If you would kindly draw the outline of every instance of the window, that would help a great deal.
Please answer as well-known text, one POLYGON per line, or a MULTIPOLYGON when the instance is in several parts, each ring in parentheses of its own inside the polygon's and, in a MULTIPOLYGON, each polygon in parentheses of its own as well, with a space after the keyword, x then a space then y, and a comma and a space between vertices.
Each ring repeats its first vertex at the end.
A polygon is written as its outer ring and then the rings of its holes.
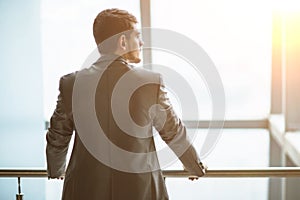
MULTIPOLYGON (((215 64, 223 82, 225 90, 226 100, 226 119, 258 119, 267 117, 269 113, 270 102, 271 70, 271 58, 272 12, 271 1, 267 0, 263 1, 242 1, 236 0, 224 1, 218 0, 206 1, 202 0, 198 1, 188 0, 184 1, 176 0, 167 0, 165 1, 151 0, 151 27, 167 29, 183 34, 198 43, 208 54, 215 64)), ((200 119, 209 119, 211 112, 210 104, 211 100, 208 91, 200 78, 191 85, 199 97, 198 101, 200 113, 200 119)), ((181 71, 188 67, 178 56, 159 51, 153 51, 152 55, 154 63, 168 66, 176 70, 181 71)), ((187 116, 186 119, 191 119, 195 120, 195 116, 187 116)), ((183 108, 192 110, 194 108, 183 108)), ((181 87, 178 81, 177 86, 181 87)))

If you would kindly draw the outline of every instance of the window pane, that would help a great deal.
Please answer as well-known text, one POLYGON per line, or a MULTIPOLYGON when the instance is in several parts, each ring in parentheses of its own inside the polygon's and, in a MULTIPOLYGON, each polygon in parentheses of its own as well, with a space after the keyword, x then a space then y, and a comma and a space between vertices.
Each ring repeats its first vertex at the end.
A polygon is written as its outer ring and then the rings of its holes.
MULTIPOLYGON (((213 152, 206 158, 201 161, 207 164, 209 169, 244 168, 261 168, 268 167, 269 163, 269 131, 262 129, 225 129, 213 152)), ((256 199, 266 200, 268 196, 268 178, 201 178, 196 181, 191 181, 186 178, 167 178, 166 183, 170 199, 175 200, 185 199, 194 200, 202 199, 207 200, 230 199, 234 200, 245 199, 249 200, 256 199)), ((197 151, 200 152, 207 131, 206 129, 198 130, 197 136, 193 143, 197 151)), ((184 168, 179 160, 175 163, 163 170, 181 170, 184 168)), ((158 137, 156 137, 156 141, 160 149, 165 146, 164 142, 158 137)), ((188 133, 194 130, 188 129, 188 133)))
MULTIPOLYGON (((41 56, 40 27, 39 15, 40 11, 40 2, 35 0, 19 1, 1 0, 0 13, 1 22, 0 23, 1 30, 0 47, 0 68, 1 78, 0 91, 1 95, 0 116, 0 168, 4 169, 11 168, 45 168, 44 134, 43 103, 41 56)), ((27 187, 21 187, 26 194, 26 199, 42 199, 45 193, 44 183, 43 179, 32 181, 22 179, 22 184, 26 184, 27 187)), ((13 199, 17 191, 17 178, 8 178, 0 177, 0 199, 13 199)))
MULTIPOLYGON (((271 0, 257 1, 243 1, 235 0, 225 1, 217 0, 207 1, 201 0, 199 1, 187 0, 183 2, 179 0, 165 0, 167 1, 151 0, 151 22, 153 27, 167 29, 178 32, 188 37, 199 44, 208 54, 215 64, 224 84, 226 97, 226 115, 227 119, 258 118, 266 117, 269 113, 270 99, 271 54, 271 0)), ((198 102, 202 112, 198 118, 203 119, 207 119, 211 116, 210 99, 209 94, 201 79, 193 83, 193 88, 199 92, 195 93, 200 96, 198 102)), ((175 69, 187 67, 181 62, 173 62, 174 55, 165 56, 160 51, 153 51, 153 62, 159 64, 165 64, 175 69)), ((187 119, 195 118, 195 116, 186 116, 187 119)), ((179 88, 181 83, 173 83, 178 85, 179 88)))

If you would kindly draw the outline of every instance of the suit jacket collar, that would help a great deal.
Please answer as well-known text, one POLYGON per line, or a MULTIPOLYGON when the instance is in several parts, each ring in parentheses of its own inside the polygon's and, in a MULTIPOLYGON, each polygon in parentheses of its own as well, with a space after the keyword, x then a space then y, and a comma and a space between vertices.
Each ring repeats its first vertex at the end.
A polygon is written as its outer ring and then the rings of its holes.
POLYGON ((97 60, 95 64, 99 62, 109 62, 118 61, 123 63, 124 64, 129 65, 127 61, 121 56, 113 54, 104 54, 106 55, 101 55, 101 57, 97 60))

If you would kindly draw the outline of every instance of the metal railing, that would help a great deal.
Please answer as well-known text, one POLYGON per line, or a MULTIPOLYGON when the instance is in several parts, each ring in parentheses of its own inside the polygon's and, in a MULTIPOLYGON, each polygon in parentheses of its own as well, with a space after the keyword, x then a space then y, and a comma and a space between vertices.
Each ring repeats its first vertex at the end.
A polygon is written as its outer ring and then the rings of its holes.
MULTIPOLYGON (((186 127, 189 128, 205 128, 203 129, 212 128, 220 128, 220 124, 224 123, 222 128, 239 129, 252 129, 250 128, 259 129, 267 129, 268 127, 268 119, 264 118, 263 119, 251 120, 227 120, 223 121, 215 120, 185 120, 183 121, 186 127)), ((50 126, 50 122, 46 120, 44 125, 46 131, 50 126)))
MULTIPOLYGON (((239 178, 244 177, 242 178, 269 177, 300 177, 300 167, 269 167, 265 168, 251 168, 253 169, 247 168, 243 169, 239 168, 217 169, 208 169, 207 172, 203 178, 239 178)), ((30 178, 43 178, 48 177, 47 171, 43 169, 0 169, 0 177, 18 177, 18 194, 16 194, 16 200, 23 200, 24 194, 21 193, 21 177, 30 178)), ((164 170, 162 175, 166 178, 181 178, 188 177, 189 173, 183 170, 164 170)))
MULTIPOLYGON (((247 177, 251 178, 258 177, 300 177, 300 167, 268 167, 266 168, 239 168, 217 169, 208 169, 206 174, 205 174, 204 178, 234 178, 247 177)), ((48 177, 46 170, 40 169, 0 169, 0 177, 20 177, 35 178, 39 178, 48 177)), ((167 178, 179 178, 188 177, 189 173, 183 170, 163 170, 163 176, 167 178)))
MULTIPOLYGON (((217 169, 209 169, 205 175, 204 178, 242 178, 240 177, 249 178, 257 178, 262 177, 260 178, 267 177, 269 178, 274 177, 300 177, 300 167, 269 167, 267 168, 253 168, 251 169, 247 168, 243 169, 239 168, 217 169)), ((164 170, 163 173, 164 177, 172 178, 188 177, 189 175, 190 174, 186 171, 180 170, 164 170)))

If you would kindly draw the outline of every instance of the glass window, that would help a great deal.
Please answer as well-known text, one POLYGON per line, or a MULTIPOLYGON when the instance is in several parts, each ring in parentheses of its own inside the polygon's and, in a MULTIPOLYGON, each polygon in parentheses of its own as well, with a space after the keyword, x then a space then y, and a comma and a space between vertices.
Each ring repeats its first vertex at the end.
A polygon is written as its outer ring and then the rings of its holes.
MULTIPOLYGON (((268 167, 269 163, 269 131, 262 129, 225 129, 220 139, 211 154, 202 161, 207 164, 209 169, 243 168, 261 168, 268 167)), ((268 178, 201 178, 196 181, 191 181, 186 178, 167 178, 166 183, 170 199, 175 200, 186 199, 193 200, 202 199, 207 200, 230 199, 245 199, 249 200, 256 199, 268 199, 268 178)), ((206 133, 206 129, 200 129, 197 134, 198 134, 193 143, 197 151, 200 152, 206 133)), ((181 170, 184 168, 179 160, 172 165, 166 168, 166 170, 181 170)), ((156 136, 156 142, 162 146, 165 144, 156 136)), ((190 128, 188 132, 192 131, 190 128)))
MULTIPOLYGON (((39 22, 40 6, 39 1, 32 0, 24 1, 18 1, 2 0, 0 4, 0 25, 1 29, 0 46, 0 70, 1 78, 0 91, 1 95, 0 116, 0 169, 33 168, 45 168, 44 143, 45 138, 43 134, 44 129, 43 110, 43 86, 41 63, 40 20, 39 22)), ((31 180, 27 179, 22 179, 22 183, 28 187, 22 187, 27 194, 26 198, 31 199, 42 199, 45 193, 44 180, 40 179, 31 180)), ((17 178, 8 178, 0 177, 0 199, 13 199, 17 191, 17 178)))
MULTIPOLYGON (((270 100, 271 56, 272 15, 271 4, 271 0, 257 1, 246 1, 232 0, 228 1, 216 0, 207 1, 203 0, 196 1, 190 0, 183 1, 179 0, 167 0, 163 1, 155 0, 151 0, 151 27, 167 29, 180 33, 193 40, 205 50, 214 63, 221 77, 225 89, 226 103, 226 119, 253 119, 264 118, 269 114, 270 100)), ((198 118, 203 119, 209 119, 211 114, 210 97, 205 85, 200 77, 193 82, 193 88, 199 98, 198 102, 201 113, 198 118)), ((153 63, 170 66, 176 70, 183 71, 187 64, 184 64, 177 55, 165 55, 165 52, 157 51, 153 51, 153 63)), ((185 119, 196 119, 192 114, 185 119)), ((180 82, 176 82, 177 86, 180 87, 180 82)), ((194 108, 187 108, 184 109, 192 110, 194 108)))

